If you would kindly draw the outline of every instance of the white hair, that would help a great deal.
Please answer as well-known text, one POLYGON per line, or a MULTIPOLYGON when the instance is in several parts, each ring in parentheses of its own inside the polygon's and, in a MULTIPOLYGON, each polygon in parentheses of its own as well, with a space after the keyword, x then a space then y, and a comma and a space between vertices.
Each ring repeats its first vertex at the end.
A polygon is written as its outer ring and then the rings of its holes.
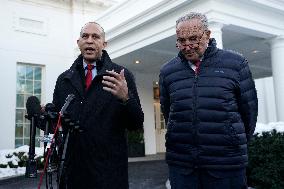
POLYGON ((208 21, 206 15, 201 13, 191 12, 190 13, 183 16, 179 18, 176 22, 176 27, 177 27, 179 23, 186 21, 193 20, 191 19, 196 19, 200 20, 205 30, 208 30, 208 21))

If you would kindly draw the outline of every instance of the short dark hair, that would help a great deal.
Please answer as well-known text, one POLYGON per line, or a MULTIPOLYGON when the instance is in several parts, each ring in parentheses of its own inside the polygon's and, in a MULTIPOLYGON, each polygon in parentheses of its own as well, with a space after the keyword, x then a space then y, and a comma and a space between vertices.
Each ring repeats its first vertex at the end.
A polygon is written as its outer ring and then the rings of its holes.
POLYGON ((80 33, 80 37, 82 37, 84 27, 89 24, 94 24, 98 25, 101 29, 102 30, 101 34, 105 40, 105 32, 102 26, 96 22, 92 21, 90 22, 88 22, 81 28, 80 33))

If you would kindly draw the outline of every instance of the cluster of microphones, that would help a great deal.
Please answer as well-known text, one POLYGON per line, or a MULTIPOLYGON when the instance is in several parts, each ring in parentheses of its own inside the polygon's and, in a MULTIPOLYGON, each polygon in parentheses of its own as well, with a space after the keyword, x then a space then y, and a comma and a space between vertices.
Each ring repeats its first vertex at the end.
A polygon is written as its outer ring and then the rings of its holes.
MULTIPOLYGON (((43 127, 43 122, 50 123, 50 122, 45 120, 47 120, 47 115, 52 115, 52 117, 56 118, 58 117, 58 113, 54 110, 55 106, 51 103, 47 104, 44 108, 44 112, 43 109, 38 98, 34 96, 30 96, 27 100, 26 103, 26 107, 27 113, 26 118, 30 120, 30 131, 29 152, 29 156, 26 165, 26 171, 25 175, 29 178, 33 178, 37 177, 37 166, 35 158, 35 151, 36 129, 37 127, 43 130, 42 125, 43 127)), ((44 143, 51 142, 46 140, 49 132, 50 129, 51 131, 50 125, 46 124, 47 128, 44 129, 44 137, 46 141, 44 143)))
MULTIPOLYGON (((68 124, 68 127, 64 127, 70 129, 70 124, 74 128, 78 128, 80 123, 72 121, 69 115, 67 111, 66 111, 70 103, 74 100, 75 96, 73 94, 69 94, 65 100, 65 102, 60 111, 57 110, 54 104, 49 103, 42 107, 38 98, 34 96, 31 96, 27 99, 26 104, 27 115, 25 116, 30 122, 30 132, 29 151, 29 155, 28 159, 26 163, 26 171, 25 176, 29 178, 37 178, 37 164, 35 158, 35 152, 36 130, 37 128, 44 131, 44 136, 39 139, 44 145, 44 156, 47 160, 46 156, 48 155, 46 148, 48 143, 49 144, 53 145, 54 150, 59 150, 57 144, 53 140, 53 138, 49 137, 49 134, 54 134, 55 138, 59 140, 64 144, 64 140, 67 137, 62 135, 68 133, 67 129, 63 132, 63 128, 59 123, 59 117, 65 124, 68 124)), ((58 168, 62 162, 56 162, 58 168)), ((61 157, 56 157, 55 159, 61 159, 61 157)), ((59 155, 54 152, 53 154, 59 155)), ((53 148, 50 145, 49 148, 53 148)), ((65 144, 61 146, 66 146, 65 144)), ((65 148, 61 150, 66 150, 65 148)), ((49 162, 51 158, 50 156, 49 162)))

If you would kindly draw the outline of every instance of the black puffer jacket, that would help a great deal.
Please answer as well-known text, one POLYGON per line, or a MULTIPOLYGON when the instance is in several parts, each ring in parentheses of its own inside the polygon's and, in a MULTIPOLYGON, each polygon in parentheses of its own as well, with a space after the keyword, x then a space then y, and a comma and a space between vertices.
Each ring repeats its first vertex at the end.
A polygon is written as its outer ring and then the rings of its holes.
POLYGON ((109 92, 103 90, 102 79, 103 75, 107 75, 106 70, 113 70, 119 73, 123 67, 113 63, 110 59, 106 51, 103 51, 102 60, 97 63, 97 75, 93 80, 89 89, 86 93, 84 88, 85 79, 83 65, 83 59, 81 55, 77 58, 71 68, 59 76, 56 85, 54 92, 53 102, 59 110, 62 107, 68 94, 74 94, 76 97, 74 102, 72 102, 67 110, 73 120, 79 120, 81 132, 77 132, 71 135, 69 139, 67 161, 68 188, 71 189, 128 189, 128 178, 127 169, 128 159, 127 150, 126 129, 141 129, 143 125, 144 117, 141 107, 133 75, 125 68, 125 75, 128 86, 130 98, 126 104, 122 104, 118 99, 109 92))
POLYGON ((255 86, 246 59, 242 56, 234 52, 217 49, 215 39, 210 39, 209 45, 205 53, 200 67, 199 74, 195 75, 195 73, 181 53, 161 68, 160 77, 160 100, 163 113, 167 123, 166 146, 167 150, 166 157, 168 163, 182 166, 212 169, 232 169, 245 167, 248 161, 247 152, 247 142, 254 131, 256 124, 258 106, 255 86))

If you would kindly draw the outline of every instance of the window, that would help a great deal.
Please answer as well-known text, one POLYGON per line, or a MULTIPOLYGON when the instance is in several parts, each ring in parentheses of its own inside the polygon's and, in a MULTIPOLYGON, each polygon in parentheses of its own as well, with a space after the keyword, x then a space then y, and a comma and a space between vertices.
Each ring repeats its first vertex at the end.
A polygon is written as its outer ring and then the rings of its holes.
MULTIPOLYGON (((42 88, 42 73, 43 67, 38 65, 18 63, 17 66, 17 77, 16 100, 16 104, 15 137, 15 148, 24 145, 29 145, 30 129, 30 120, 25 119, 26 111, 26 101, 29 96, 36 96, 41 102, 42 88)), ((36 129, 36 138, 39 138, 40 131, 39 129, 36 129)), ((36 139, 36 146, 39 146, 39 141, 36 139)))
POLYGON ((154 110, 155 124, 155 128, 162 129, 168 129, 165 127, 167 127, 165 123, 165 120, 163 114, 161 110, 159 94, 159 87, 158 82, 153 82, 153 89, 154 105, 154 110))

